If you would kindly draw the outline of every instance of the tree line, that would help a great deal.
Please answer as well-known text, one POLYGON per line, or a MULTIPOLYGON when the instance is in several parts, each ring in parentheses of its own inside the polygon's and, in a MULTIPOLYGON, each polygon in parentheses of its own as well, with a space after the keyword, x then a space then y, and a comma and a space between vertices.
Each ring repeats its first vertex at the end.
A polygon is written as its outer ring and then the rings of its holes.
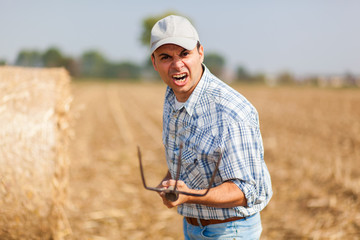
POLYGON ((67 69, 71 76, 78 78, 103 78, 132 79, 136 79, 140 78, 141 66, 135 63, 127 61, 117 62, 109 61, 100 51, 94 50, 90 50, 85 52, 78 58, 64 55, 60 49, 56 47, 51 47, 43 52, 35 50, 21 50, 17 56, 14 65, 26 67, 63 67, 67 69))
MULTIPOLYGON (((79 57, 66 56, 58 47, 53 46, 42 52, 37 50, 31 50, 25 49, 20 51, 17 56, 14 65, 26 67, 63 67, 67 69, 71 76, 75 78, 119 79, 133 80, 142 79, 160 79, 154 70, 151 62, 150 57, 142 64, 129 61, 111 61, 103 54, 97 50, 90 50, 86 51, 79 57)), ((226 62, 224 57, 218 53, 213 52, 205 54, 204 63, 209 68, 212 73, 221 78, 225 75, 225 70, 226 62)), ((147 47, 150 40, 150 34, 152 26, 160 19, 171 14, 178 14, 175 12, 167 12, 157 16, 150 16, 142 20, 142 32, 139 39, 141 44, 147 47)), ((250 74, 242 65, 236 69, 235 74, 232 78, 238 80, 246 82, 263 82, 266 77, 262 74, 250 74)), ((5 65, 6 61, 2 60, 0 65, 5 65)))
MULTIPOLYGON (((24 49, 19 52, 13 65, 25 67, 65 67, 73 78, 79 78, 115 79, 138 80, 143 78, 150 79, 159 79, 156 73, 153 69, 150 56, 148 60, 141 64, 129 61, 110 61, 104 54, 97 50, 89 50, 84 52, 80 57, 76 58, 63 54, 59 48, 55 47, 51 47, 42 52, 37 50, 28 50, 24 49)), ((220 78, 224 77, 226 62, 224 57, 220 54, 213 52, 211 52, 205 55, 204 62, 211 72, 220 78)), ((243 82, 256 82, 261 83, 265 81, 265 75, 260 73, 256 74, 252 74, 242 66, 238 66, 236 70, 234 79, 243 82)), ((0 61, 0 65, 5 65, 6 61, 0 61)))
MULTIPOLYGON (((104 54, 97 50, 90 50, 86 51, 78 57, 67 56, 57 47, 53 46, 43 51, 25 49, 20 51, 17 56, 14 65, 28 67, 63 67, 67 69, 70 74, 74 79, 85 78, 129 80, 132 81, 141 79, 146 80, 160 80, 152 65, 150 55, 144 63, 137 63, 129 61, 110 61, 104 54)), ((206 52, 204 59, 204 63, 213 74, 226 81, 234 81, 253 84, 284 85, 302 84, 311 85, 325 85, 332 82, 339 85, 339 78, 327 79, 317 76, 311 76, 301 79, 297 79, 292 73, 285 71, 280 73, 275 76, 268 76, 260 72, 253 73, 245 67, 240 65, 230 70, 226 69, 226 62, 224 57, 220 54, 216 52, 206 52)), ((153 15, 143 19, 142 24, 142 31, 139 39, 141 44, 147 48, 150 38, 151 27, 160 19, 171 14, 178 14, 175 12, 167 12, 161 15, 153 16, 153 15)), ((342 85, 351 86, 360 85, 360 80, 348 72, 344 77, 340 77, 342 85)), ((0 59, 0 65, 7 65, 6 61, 0 59)))

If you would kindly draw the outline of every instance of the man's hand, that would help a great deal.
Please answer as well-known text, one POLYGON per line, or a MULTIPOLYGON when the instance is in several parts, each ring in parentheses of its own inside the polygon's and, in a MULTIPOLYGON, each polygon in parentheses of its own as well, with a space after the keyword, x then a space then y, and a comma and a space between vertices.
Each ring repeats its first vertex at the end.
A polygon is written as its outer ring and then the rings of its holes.
MULTIPOLYGON (((168 208, 172 208, 186 202, 188 198, 188 196, 181 194, 179 194, 179 198, 175 201, 173 202, 166 199, 165 194, 164 192, 160 192, 159 194, 163 201, 164 205, 168 207, 168 208)), ((191 191, 183 181, 179 180, 177 183, 177 188, 176 190, 187 192, 189 192, 191 191)), ((175 187, 175 183, 176 181, 172 179, 164 181, 163 181, 159 187, 165 188, 174 187, 175 187)))

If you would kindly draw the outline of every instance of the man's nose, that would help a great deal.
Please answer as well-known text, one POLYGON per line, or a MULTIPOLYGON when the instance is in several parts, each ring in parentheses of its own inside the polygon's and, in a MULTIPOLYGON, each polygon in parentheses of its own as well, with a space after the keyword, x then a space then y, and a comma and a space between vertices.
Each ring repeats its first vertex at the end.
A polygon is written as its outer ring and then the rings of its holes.
POLYGON ((172 64, 173 67, 178 70, 181 70, 184 65, 183 60, 182 62, 182 58, 178 57, 176 58, 174 58, 172 64))

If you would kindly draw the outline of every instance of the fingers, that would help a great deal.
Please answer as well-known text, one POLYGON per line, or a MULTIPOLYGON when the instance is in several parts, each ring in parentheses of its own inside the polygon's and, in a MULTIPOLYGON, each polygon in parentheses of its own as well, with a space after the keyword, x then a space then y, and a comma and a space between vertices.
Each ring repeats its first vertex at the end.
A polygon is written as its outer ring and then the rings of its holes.
MULTIPOLYGON (((176 182, 175 180, 171 179, 169 180, 163 181, 162 183, 163 187, 165 187, 174 186, 176 182)), ((181 181, 178 181, 178 185, 179 183, 181 181)))
MULTIPOLYGON (((166 196, 165 192, 160 192, 159 194, 163 201, 163 203, 166 207, 171 208, 175 207, 176 206, 175 202, 170 201, 166 198, 165 194, 166 196)), ((162 184, 162 187, 167 188, 170 190, 173 190, 176 183, 176 181, 172 179, 161 182, 163 183, 162 184)), ((177 186, 179 186, 180 181, 178 181, 177 186)))
MULTIPOLYGON (((179 199, 173 202, 167 199, 165 195, 165 192, 159 192, 159 194, 163 201, 163 204, 169 208, 171 208, 175 207, 180 204, 185 202, 186 200, 186 199, 183 195, 179 196, 179 199)), ((176 182, 174 179, 170 179, 162 182, 161 184, 163 188, 167 188, 170 190, 175 190, 173 189, 175 186, 176 182)), ((177 180, 177 190, 184 191, 188 190, 186 185, 183 181, 179 180, 178 182, 177 180)))
POLYGON ((174 207, 173 203, 168 200, 164 197, 161 199, 163 200, 163 204, 168 208, 169 208, 169 209, 174 207))
POLYGON ((164 192, 160 192, 159 194, 162 199, 164 205, 169 208, 172 208, 176 206, 174 203, 174 202, 169 201, 166 197, 164 192))

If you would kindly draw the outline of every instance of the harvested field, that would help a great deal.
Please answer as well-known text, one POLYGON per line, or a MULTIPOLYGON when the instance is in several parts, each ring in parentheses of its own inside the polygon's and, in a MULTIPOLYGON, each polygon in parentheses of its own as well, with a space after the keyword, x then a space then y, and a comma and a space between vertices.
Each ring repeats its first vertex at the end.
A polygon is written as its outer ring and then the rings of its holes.
MULTIPOLYGON (((234 87, 249 99, 258 109, 265 149, 265 158, 272 177, 274 196, 267 208, 262 212, 263 230, 262 239, 360 239, 360 90, 353 89, 273 88, 235 85, 234 87)), ((72 230, 72 239, 148 239, 182 239, 182 218, 178 216, 175 209, 170 210, 163 206, 156 193, 144 190, 142 186, 136 152, 137 144, 142 148, 146 178, 149 185, 156 185, 166 173, 166 166, 161 138, 162 105, 165 86, 160 84, 98 83, 75 82, 72 87, 74 98, 72 112, 76 121, 74 125, 74 135, 70 148, 71 165, 70 174, 69 204, 67 213, 72 230)))

